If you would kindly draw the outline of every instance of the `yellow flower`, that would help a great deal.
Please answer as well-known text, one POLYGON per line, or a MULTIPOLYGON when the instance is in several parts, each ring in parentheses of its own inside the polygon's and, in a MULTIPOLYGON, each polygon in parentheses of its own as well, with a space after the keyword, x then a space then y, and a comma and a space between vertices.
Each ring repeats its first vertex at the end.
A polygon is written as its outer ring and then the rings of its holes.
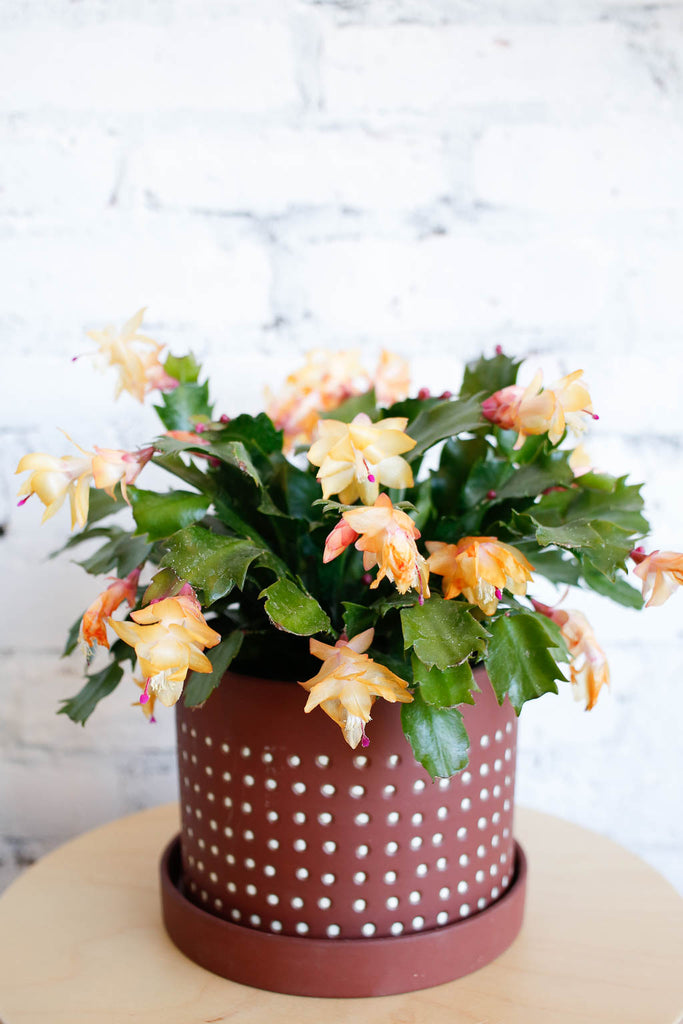
POLYGON ((581 443, 574 448, 568 460, 568 463, 573 472, 575 479, 594 470, 594 467, 592 459, 585 447, 581 443))
POLYGON ((130 607, 134 606, 136 602, 138 580, 140 573, 140 569, 135 569, 124 579, 115 579, 95 600, 88 608, 83 616, 79 634, 80 641, 87 649, 88 654, 95 644, 109 648, 109 643, 106 631, 106 621, 123 602, 127 601, 130 607))
POLYGON ((321 412, 329 412, 339 407, 347 398, 361 394, 369 389, 370 383, 356 351, 343 351, 333 352, 318 349, 308 352, 303 367, 289 375, 280 394, 276 396, 267 391, 267 403, 266 411, 276 426, 285 432, 285 450, 290 450, 298 444, 309 443, 321 412))
POLYGON ((156 694, 147 692, 147 700, 142 700, 148 687, 145 680, 132 679, 142 692, 139 700, 135 701, 131 706, 141 708, 145 716, 150 723, 155 723, 156 719, 154 715, 154 710, 157 697, 156 694))
POLYGON ((379 485, 396 488, 413 486, 413 476, 409 464, 400 456, 415 447, 416 442, 404 433, 408 420, 403 417, 389 418, 373 423, 367 415, 360 413, 349 424, 334 420, 321 420, 317 427, 317 438, 308 452, 309 461, 320 468, 317 478, 322 486, 324 499, 338 493, 341 503, 353 504, 359 496, 364 504, 372 506, 379 494, 379 485))
POLYGON ((583 614, 576 610, 552 609, 533 600, 534 607, 557 624, 567 644, 570 657, 570 675, 574 690, 575 699, 584 701, 586 710, 590 710, 595 706, 601 687, 609 685, 610 679, 609 668, 604 652, 598 643, 592 628, 583 614))
POLYGON ((141 701, 145 703, 150 693, 155 694, 165 706, 174 706, 181 694, 184 681, 189 670, 205 673, 212 672, 212 664, 203 652, 204 647, 212 647, 220 642, 222 636, 207 625, 198 602, 191 588, 187 584, 177 597, 163 599, 131 613, 132 622, 109 619, 109 624, 119 637, 135 649, 143 673, 147 682, 141 701))
POLYGON ((426 546, 430 554, 426 564, 430 572, 444 577, 443 584, 444 597, 448 600, 463 594, 470 603, 475 604, 487 615, 492 615, 496 609, 504 588, 516 595, 524 595, 533 568, 521 552, 512 546, 499 541, 494 537, 465 537, 456 544, 448 544, 440 542, 427 542, 426 546))
POLYGON ((375 700, 380 697, 391 702, 409 703, 414 699, 407 688, 407 683, 383 666, 376 663, 364 653, 371 644, 374 636, 374 629, 370 629, 349 640, 339 640, 334 647, 313 639, 310 640, 310 652, 324 662, 317 675, 307 681, 299 683, 310 693, 304 709, 306 714, 319 705, 341 728, 346 742, 354 749, 362 739, 364 747, 369 742, 365 734, 365 726, 371 719, 370 711, 375 700))
POLYGON ((98 489, 103 489, 113 497, 116 483, 120 483, 123 497, 127 501, 126 485, 133 483, 144 466, 152 456, 154 449, 149 447, 138 452, 95 448, 96 455, 77 446, 83 456, 66 456, 59 458, 40 452, 27 454, 20 461, 15 473, 30 472, 30 476, 22 484, 18 493, 21 506, 35 493, 45 506, 42 522, 57 512, 68 495, 71 507, 71 527, 77 526, 84 527, 87 521, 89 506, 89 492, 91 483, 98 489))
POLYGON ((403 358, 386 350, 382 350, 375 376, 374 385, 378 405, 389 406, 406 398, 410 387, 410 371, 408 362, 403 358))
POLYGON ((430 596, 428 584, 428 571, 425 560, 418 551, 415 540, 421 536, 412 519, 404 511, 394 508, 389 496, 383 493, 375 501, 374 506, 349 510, 343 513, 342 521, 329 536, 323 560, 330 561, 349 544, 356 540, 356 549, 364 553, 363 566, 366 571, 378 564, 380 570, 370 589, 374 589, 385 576, 396 584, 397 590, 403 594, 412 588, 419 591, 421 603, 430 596))
POLYGON ((178 381, 168 375, 159 359, 159 354, 164 346, 139 332, 146 308, 142 308, 126 322, 120 332, 110 325, 101 330, 94 330, 87 332, 88 336, 99 345, 99 354, 105 359, 106 364, 118 368, 119 376, 116 392, 116 398, 124 389, 142 403, 147 392, 155 389, 170 390, 178 385, 178 381))
POLYGON ((634 573, 642 580, 642 593, 647 607, 661 605, 667 600, 678 586, 683 585, 683 554, 671 551, 662 551, 656 550, 649 555, 645 555, 639 548, 631 552, 631 557, 638 563, 634 573))
POLYGON ((482 403, 482 410, 486 418, 505 429, 518 431, 515 449, 521 448, 527 437, 547 433, 552 444, 558 444, 566 428, 578 433, 584 429, 586 415, 598 418, 593 412, 590 394, 581 379, 584 370, 577 370, 559 380, 552 388, 542 389, 542 372, 538 371, 526 389, 516 385, 509 386, 496 392, 482 403))
POLYGON ((87 521, 89 502, 89 489, 92 476, 92 461, 87 452, 82 456, 66 456, 59 458, 38 451, 24 456, 17 466, 16 473, 29 472, 30 476, 22 484, 17 494, 22 500, 18 503, 22 505, 35 493, 46 508, 41 521, 44 522, 59 510, 67 496, 70 502, 71 514, 71 529, 77 524, 82 528, 87 521))

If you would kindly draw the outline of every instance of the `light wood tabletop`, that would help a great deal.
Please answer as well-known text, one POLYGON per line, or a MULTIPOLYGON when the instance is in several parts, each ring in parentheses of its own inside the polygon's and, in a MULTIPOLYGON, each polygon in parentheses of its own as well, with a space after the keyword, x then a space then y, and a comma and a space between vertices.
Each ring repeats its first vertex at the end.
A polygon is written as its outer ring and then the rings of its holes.
POLYGON ((225 1021, 258 1024, 441 1024, 678 1024, 683 1010, 683 901, 666 881, 642 861, 605 838, 551 816, 519 808, 515 831, 530 860, 526 920, 517 941, 497 961, 463 979, 421 992, 362 1000, 326 1000, 277 995, 241 986, 212 975, 183 957, 167 938, 161 922, 158 887, 158 860, 163 847, 178 828, 177 805, 166 805, 116 821, 67 843, 25 872, 0 898, 0 1021, 4 1024, 205 1024, 225 1021))

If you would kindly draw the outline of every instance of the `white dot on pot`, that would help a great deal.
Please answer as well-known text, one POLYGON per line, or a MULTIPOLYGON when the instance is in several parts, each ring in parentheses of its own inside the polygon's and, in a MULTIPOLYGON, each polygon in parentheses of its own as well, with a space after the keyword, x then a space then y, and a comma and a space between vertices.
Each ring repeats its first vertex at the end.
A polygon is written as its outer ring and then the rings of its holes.
POLYGON ((484 734, 480 739, 480 743, 481 747, 486 748, 490 745, 490 739, 488 735, 484 734))
POLYGON ((304 824, 307 820, 305 812, 296 812, 293 816, 293 821, 297 824, 304 824))
POLYGON ((464 867, 468 865, 469 863, 469 856, 466 854, 462 854, 459 858, 459 864, 464 867))
POLYGON ((355 816, 354 820, 357 825, 365 825, 369 823, 370 819, 370 815, 365 812, 361 812, 355 816))
POLYGON ((505 776, 504 781, 505 786, 510 786, 512 781, 511 776, 507 775, 509 776, 505 776))
POLYGON ((225 742, 221 744, 221 751, 226 754, 229 753, 230 749, 229 744, 225 742))
POLYGON ((247 746, 243 746, 240 752, 242 757, 246 758, 250 756, 251 755, 251 751, 249 747, 247 746))
POLYGON ((194 754, 192 754, 190 758, 191 762, 196 765, 198 760, 196 755, 194 754))
POLYGON ((435 846, 440 846, 443 842, 444 837, 442 833, 435 833, 432 837, 432 844, 435 846))
POLYGON ((504 864, 507 860, 507 853, 503 852, 500 857, 500 862, 504 864))
POLYGON ((321 876, 321 880, 324 885, 332 885, 336 880, 335 875, 331 873, 325 873, 321 876))
POLYGON ((210 830, 217 831, 218 827, 217 822, 213 819, 209 821, 210 830))
POLYGON ((255 781, 254 776, 247 774, 243 777, 243 781, 245 785, 250 787, 254 785, 255 781))
POLYGON ((298 934, 306 934, 309 930, 309 926, 304 922, 298 922, 296 925, 296 930, 298 934))
POLYGON ((410 841, 410 848, 414 850, 421 848, 423 841, 420 836, 413 836, 410 841))
POLYGON ((243 802, 241 805, 241 809, 244 814, 250 814, 252 811, 252 806, 251 804, 247 802, 243 802))
POLYGON ((500 843, 500 838, 498 835, 494 835, 491 840, 491 844, 493 847, 497 847, 500 843))
POLYGON ((365 790, 363 786, 357 785, 351 786, 349 791, 351 796, 355 799, 361 799, 365 794, 365 790))
POLYGON ((500 812, 494 812, 491 819, 492 823, 492 824, 496 825, 500 822, 501 818, 500 812))
POLYGON ((503 887, 507 887, 509 884, 509 876, 505 874, 502 878, 501 883, 503 887))
POLYGON ((266 751, 261 754, 261 759, 264 763, 269 764, 273 762, 273 753, 266 751))
POLYGON ((509 811, 511 806, 510 802, 509 800, 505 800, 503 804, 503 810, 505 811, 509 811))
POLYGON ((414 782, 413 787, 413 791, 417 793, 425 791, 426 785, 423 779, 419 779, 414 782))
POLYGON ((497 798, 501 796, 502 790, 500 785, 495 785, 493 788, 492 793, 494 798, 497 798))
POLYGON ((196 738, 197 736, 197 734, 196 729, 192 728, 190 731, 190 734, 192 738, 196 738))
POLYGON ((387 816, 387 822, 389 825, 393 825, 397 824, 400 819, 400 813, 396 811, 391 811, 387 816))
POLYGON ((269 905, 277 905, 279 902, 279 897, 275 894, 269 894, 266 896, 266 900, 269 905))
POLYGON ((505 732, 509 734, 510 733, 512 732, 512 723, 508 722, 505 728, 505 732))
POLYGON ((246 858, 244 862, 245 866, 250 870, 254 869, 256 865, 255 860, 252 858, 246 858))
POLYGON ((364 936, 372 936, 376 932, 376 927, 372 922, 368 922, 363 925, 361 931, 364 936))
POLYGON ((273 920, 270 924, 271 931, 278 932, 282 931, 282 927, 283 927, 281 922, 277 920, 273 920))
POLYGON ((243 831, 243 837, 245 840, 250 842, 254 840, 255 836, 254 831, 247 829, 243 831))
POLYGON ((232 776, 230 772, 226 771, 222 773, 222 777, 224 781, 229 782, 232 780, 232 776))
POLYGON ((490 773, 490 768, 488 764, 484 763, 480 765, 479 771, 481 776, 486 776, 490 773))
POLYGON ((272 838, 267 841, 267 845, 269 849, 273 850, 277 850, 279 847, 279 840, 272 838))
POLYGON ((354 766, 360 769, 364 768, 367 764, 368 760, 367 756, 363 755, 356 755, 353 760, 354 766))
POLYGON ((394 841, 387 843, 385 847, 385 851, 388 855, 393 856, 398 850, 398 844, 394 841))
POLYGON ((443 778, 438 781, 439 788, 442 790, 446 790, 450 788, 450 778, 443 778))
POLYGON ((471 800, 468 798, 464 798, 461 802, 460 806, 463 811, 468 811, 471 807, 471 800))
POLYGON ((486 829, 488 824, 486 817, 480 817, 478 820, 477 824, 479 829, 482 830, 486 829))
POLYGON ((245 887, 245 891, 246 891, 248 895, 255 896, 258 890, 257 890, 256 886, 250 883, 245 887))
POLYGON ((413 814, 411 818, 412 825, 418 825, 422 824, 423 820, 423 815, 418 812, 413 814))
POLYGON ((304 900, 300 897, 293 897, 290 901, 291 906, 295 909, 302 909, 304 905, 304 900))
POLYGON ((449 915, 447 911, 441 911, 436 915, 436 920, 438 925, 443 925, 447 924, 449 919, 449 915))
POLYGON ((470 906, 465 903, 460 906, 459 911, 461 917, 469 916, 470 911, 470 906))
POLYGON ((422 898, 421 891, 415 890, 410 892, 409 896, 409 900, 411 904, 416 904, 420 902, 422 898))
POLYGON ((477 855, 479 858, 483 858, 485 856, 486 852, 486 847, 482 844, 480 844, 477 848, 477 855))
POLYGON ((209 875, 211 882, 216 883, 218 882, 218 876, 215 872, 211 872, 209 875))
POLYGON ((287 763, 292 767, 298 767, 301 763, 301 758, 297 755, 289 755, 287 758, 287 763))
POLYGON ((492 877, 497 875, 498 873, 498 866, 494 864, 489 868, 489 873, 492 877))
POLYGON ((489 790, 485 788, 481 788, 483 789, 480 792, 480 799, 482 802, 486 802, 489 798, 489 790))
POLYGON ((458 893, 463 894, 467 892, 469 887, 467 881, 460 881, 457 887, 458 893))
POLYGON ((320 791, 322 795, 326 797, 330 797, 334 795, 336 791, 335 787, 331 784, 328 783, 321 786, 320 791))
POLYGON ((462 784, 466 785, 470 783, 472 779, 472 775, 469 771, 465 771, 461 773, 460 779, 462 784))
POLYGON ((325 853, 329 855, 333 854, 337 848, 337 844, 333 841, 328 840, 322 844, 322 848, 325 853))
POLYGON ((252 914, 249 919, 251 924, 256 927, 257 927, 261 924, 261 920, 260 916, 256 914, 252 914))
POLYGON ((299 867, 295 873, 298 880, 304 880, 308 878, 309 874, 308 870, 303 867, 299 867))
POLYGON ((268 864, 264 866, 263 871, 266 876, 271 877, 275 876, 276 870, 274 866, 268 864))
POLYGON ((457 829, 456 835, 458 839, 463 840, 467 837, 467 828, 463 826, 457 829))
POLYGON ((315 758, 315 762, 318 767, 323 768, 329 766, 330 760, 329 756, 324 754, 320 754, 315 758))
POLYGON ((397 879, 397 873, 394 871, 387 871, 384 876, 384 882, 387 884, 394 884, 397 879))
POLYGON ((508 838, 510 836, 510 832, 509 828, 504 828, 503 831, 503 836, 504 838, 508 838))
POLYGON ((360 844, 356 849, 356 856, 361 859, 366 857, 369 854, 370 850, 369 846, 365 844, 360 844))
POLYGON ((500 892, 498 887, 494 887, 491 891, 491 899, 495 899, 499 896, 500 892))
POLYGON ((328 825, 332 823, 333 819, 333 815, 327 812, 323 812, 318 815, 318 822, 322 825, 328 825))
POLYGON ((306 850, 307 846, 306 841, 302 839, 298 839, 294 841, 293 846, 294 850, 298 852, 302 852, 306 850))
POLYGON ((512 753, 510 748, 507 748, 504 753, 504 760, 509 761, 510 761, 512 757, 512 753))
POLYGON ((391 924, 390 930, 393 935, 399 935, 403 932, 404 928, 402 922, 395 922, 391 924))
POLYGON ((387 762, 389 767, 393 768, 399 766, 401 759, 399 755, 394 754, 389 756, 387 762))
POLYGON ((231 865, 233 865, 236 863, 236 859, 234 855, 232 853, 228 853, 226 856, 226 862, 231 865))
POLYGON ((440 806, 437 811, 437 818, 442 821, 448 817, 448 808, 445 806, 440 806))
POLYGON ((413 929, 418 930, 422 929, 426 920, 422 916, 417 916, 411 920, 412 925, 413 929))
POLYGON ((210 853, 214 856, 218 856, 219 854, 219 847, 216 845, 212 845, 210 848, 210 853))
POLYGON ((353 878, 354 883, 359 885, 364 883, 366 881, 367 877, 366 873, 360 871, 354 873, 353 878))
POLYGON ((320 897, 317 902, 319 908, 324 910, 329 909, 332 905, 332 900, 328 897, 320 897))
POLYGON ((496 759, 493 766, 495 771, 497 772, 502 770, 503 766, 503 761, 500 759, 496 759))
POLYGON ((183 722, 181 726, 181 731, 184 733, 188 732, 187 731, 187 724, 183 722))
POLYGON ((428 867, 426 863, 422 863, 417 866, 416 871, 416 875, 419 877, 423 877, 427 875, 428 871, 428 867))
POLYGON ((358 898, 353 901, 352 905, 354 912, 361 912, 366 909, 367 904, 365 900, 358 898))
POLYGON ((451 894, 450 889, 444 885, 439 891, 439 898, 443 900, 449 899, 451 894))
POLYGON ((214 901, 214 905, 217 910, 221 910, 223 906, 223 902, 220 898, 216 898, 214 901))
POLYGON ((486 898, 482 897, 478 899, 477 904, 478 909, 484 909, 487 903, 486 898))
POLYGON ((277 811, 269 810, 266 815, 268 821, 272 823, 276 822, 279 817, 277 811))
POLYGON ((210 765, 206 765, 208 766, 205 766, 205 772, 208 776, 212 776, 213 774, 213 769, 210 765))
POLYGON ((193 785, 193 789, 195 793, 199 793, 201 790, 200 784, 196 783, 193 785))
POLYGON ((226 886, 227 890, 231 893, 235 893, 237 889, 235 882, 229 881, 226 886))
POLYGON ((233 920, 238 921, 241 919, 241 915, 240 911, 236 908, 231 909, 231 916, 233 920))
POLYGON ((475 875, 475 880, 479 883, 483 882, 485 878, 485 874, 483 870, 478 870, 475 875))
POLYGON ((276 789, 278 784, 275 779, 270 778, 265 780, 265 788, 272 791, 276 789))
POLYGON ((389 784, 384 787, 383 791, 383 795, 385 798, 389 798, 396 794, 396 785, 389 784))
POLYGON ((334 938, 340 935, 340 926, 336 924, 331 924, 326 928, 326 933, 329 937, 334 938))
POLYGON ((498 729, 495 733, 495 740, 500 743, 503 739, 503 734, 502 730, 498 729))
POLYGON ((306 791, 306 785, 302 782, 299 781, 292 784, 292 791, 297 795, 303 795, 306 791))

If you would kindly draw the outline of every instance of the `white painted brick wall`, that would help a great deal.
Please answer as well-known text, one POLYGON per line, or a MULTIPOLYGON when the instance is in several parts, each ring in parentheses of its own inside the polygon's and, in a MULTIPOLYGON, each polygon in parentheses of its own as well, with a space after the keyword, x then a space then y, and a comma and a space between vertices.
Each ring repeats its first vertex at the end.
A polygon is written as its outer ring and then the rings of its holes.
MULTIPOLYGON (((683 7, 632 0, 575 0, 554 6, 532 0, 505 5, 489 0, 209 0, 83 0, 79 5, 17 0, 0 8, 0 338, 3 358, 0 463, 0 577, 3 581, 0 647, 4 656, 3 714, 0 718, 0 884, 57 843, 103 821, 175 796, 172 716, 148 728, 124 686, 98 709, 85 730, 54 714, 58 700, 79 689, 81 665, 58 657, 66 628, 95 595, 98 585, 67 559, 44 560, 67 536, 66 515, 39 526, 39 507, 15 508, 13 468, 25 450, 66 451, 58 426, 84 444, 131 446, 155 433, 154 415, 125 396, 112 404, 112 379, 69 357, 88 348, 85 331, 149 305, 147 329, 178 353, 191 346, 211 371, 218 410, 258 409, 263 383, 275 385, 310 346, 364 346, 372 360, 382 345, 411 356, 417 385, 456 387, 466 359, 499 343, 553 376, 584 366, 601 416, 588 441, 598 465, 644 479, 656 545, 680 548, 683 481, 681 426, 683 195, 683 7)), ((647 858, 683 890, 680 679, 683 674, 682 596, 640 616, 590 596, 578 596, 610 655, 614 687, 590 716, 567 693, 527 705, 521 723, 519 799, 603 831, 647 858)))

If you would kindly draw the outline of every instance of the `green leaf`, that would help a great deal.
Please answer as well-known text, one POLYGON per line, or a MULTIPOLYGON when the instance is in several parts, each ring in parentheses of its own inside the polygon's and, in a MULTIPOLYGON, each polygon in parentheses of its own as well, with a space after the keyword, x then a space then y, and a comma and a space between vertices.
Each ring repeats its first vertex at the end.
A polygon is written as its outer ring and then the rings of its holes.
POLYGON ((225 595, 235 586, 242 590, 249 565, 263 552, 263 548, 243 539, 216 534, 209 530, 195 525, 186 528, 174 534, 167 542, 167 552, 161 560, 161 565, 169 567, 181 578, 202 592, 202 605, 209 605, 225 595))
POLYGON ((475 653, 483 652, 488 634, 484 628, 472 617, 465 602, 445 601, 434 594, 422 605, 417 604, 401 611, 405 650, 412 646, 419 659, 426 665, 430 667, 435 665, 442 670, 458 665, 475 653))
POLYGON ((71 698, 62 700, 58 714, 66 714, 72 721, 84 725, 100 700, 109 695, 118 685, 123 675, 123 671, 119 663, 113 662, 100 671, 87 677, 87 682, 77 695, 71 698))
POLYGON ((578 585, 582 574, 582 570, 575 557, 570 553, 550 547, 540 549, 535 541, 522 541, 514 544, 525 556, 534 568, 534 572, 543 576, 554 583, 562 583, 572 585, 578 585))
POLYGON ((476 683, 468 661, 442 671, 435 667, 428 668, 414 654, 412 658, 413 680, 419 687, 420 693, 425 703, 439 707, 453 707, 463 703, 474 704, 473 692, 478 692, 479 688, 476 683))
POLYGON ((565 679, 547 648, 558 646, 555 639, 551 636, 538 615, 531 613, 501 615, 490 627, 491 636, 486 657, 486 668, 500 705, 507 694, 517 714, 525 702, 548 692, 557 693, 556 679, 565 679))
POLYGON ((72 625, 69 630, 65 646, 61 656, 65 657, 71 654, 77 646, 80 632, 80 628, 83 616, 80 616, 72 625))
POLYGON ((154 407, 167 430, 193 430, 197 422, 210 420, 212 416, 212 407, 209 401, 208 382, 203 384, 193 383, 182 383, 176 388, 162 394, 162 405, 154 407))
POLYGON ((342 602, 344 608, 343 619, 345 631, 348 637, 352 638, 369 628, 374 627, 379 616, 379 611, 375 608, 357 604, 349 601, 342 602))
POLYGON ((406 432, 417 442, 416 447, 406 454, 405 458, 409 461, 416 459, 432 446, 440 441, 466 431, 472 431, 481 428, 486 422, 483 417, 479 397, 473 397, 465 400, 447 400, 439 402, 429 408, 424 408, 408 426, 406 432))
POLYGON ((570 484, 573 479, 573 472, 564 459, 550 459, 532 462, 522 466, 518 469, 496 488, 498 501, 521 497, 536 497, 549 487, 570 484))
POLYGON ((169 568, 163 568, 153 576, 143 595, 141 603, 143 607, 154 601, 176 596, 180 591, 184 585, 184 581, 178 577, 174 571, 169 568))
POLYGON ((123 578, 146 561, 152 549, 146 537, 135 536, 117 529, 115 534, 112 528, 112 539, 87 559, 79 563, 87 572, 96 575, 107 573, 115 568, 119 578, 123 578))
POLYGON ((242 646, 244 635, 241 630, 235 630, 222 640, 220 644, 206 653, 213 667, 212 673, 199 673, 195 671, 191 673, 184 689, 184 704, 189 707, 203 704, 220 683, 225 673, 242 646))
POLYGON ((415 694, 413 702, 402 706, 401 713, 403 730, 412 748, 415 758, 428 772, 432 778, 447 778, 465 767, 468 763, 469 741, 461 713, 455 708, 442 708, 426 703, 418 690, 415 694))
POLYGON ((513 359, 501 353, 489 358, 483 356, 476 361, 468 364, 466 368, 460 393, 461 399, 484 391, 486 397, 503 388, 516 384, 518 369, 522 362, 513 359))
POLYGON ((613 600, 618 603, 631 608, 641 609, 644 603, 640 591, 636 589, 624 578, 620 576, 613 581, 608 578, 588 561, 584 560, 582 571, 583 579, 589 587, 598 593, 613 600))
POLYGON ((272 622, 279 628, 300 636, 308 636, 321 632, 328 632, 331 627, 329 618, 316 600, 290 580, 280 579, 262 591, 259 597, 265 599, 265 610, 272 622))
POLYGON ((201 367, 192 353, 188 353, 186 356, 179 357, 169 354, 164 364, 164 369, 168 375, 182 384, 193 383, 197 382, 201 367))
POLYGON ((599 547, 601 543, 600 535, 593 526, 586 522, 576 521, 554 527, 539 525, 536 531, 537 542, 542 546, 553 544, 560 547, 572 549, 591 548, 599 547))
POLYGON ((241 442, 247 446, 255 446, 267 455, 280 452, 282 448, 283 432, 277 429, 266 413, 260 413, 256 416, 242 414, 229 421, 222 429, 219 435, 220 442, 232 440, 241 442))
POLYGON ((123 499, 119 487, 115 490, 116 497, 112 498, 103 490, 90 487, 89 500, 88 523, 89 525, 117 512, 127 507, 126 503, 123 499))
POLYGON ((163 539, 183 528, 203 518, 211 503, 211 496, 180 490, 161 493, 130 487, 129 493, 138 534, 147 534, 151 541, 163 539))
POLYGON ((349 398, 336 408, 330 412, 324 412, 321 417, 323 419, 334 419, 346 423, 351 422, 358 413, 364 413, 369 416, 373 421, 377 419, 376 397, 373 389, 363 394, 349 398))

